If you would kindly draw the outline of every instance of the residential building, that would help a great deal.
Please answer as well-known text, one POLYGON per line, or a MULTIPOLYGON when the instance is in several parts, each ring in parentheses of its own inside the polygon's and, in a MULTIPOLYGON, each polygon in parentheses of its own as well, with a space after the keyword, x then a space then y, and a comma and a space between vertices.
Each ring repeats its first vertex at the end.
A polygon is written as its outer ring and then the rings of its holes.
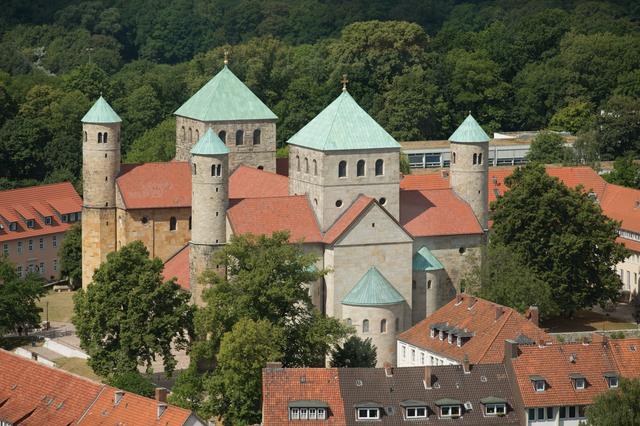
POLYGON ((73 187, 69 182, 0 191, 0 243, 2 250, 0 254, 5 256, 15 264, 19 275, 24 276, 30 272, 39 274, 47 281, 55 281, 60 278, 59 257, 58 253, 66 231, 75 223, 80 222, 82 201, 73 187))
POLYGON ((476 297, 465 294, 458 294, 454 299, 433 314, 399 335, 397 341, 397 367, 436 365, 459 365, 467 358, 473 364, 498 363, 504 359, 504 340, 511 339, 523 343, 530 343, 542 341, 552 341, 551 337, 538 327, 538 308, 531 308, 525 316, 510 308, 476 297))
POLYGON ((101 425, 108 424, 182 426, 203 426, 207 424, 190 411, 168 404, 166 400, 167 390, 160 388, 156 389, 156 399, 147 398, 87 379, 55 368, 51 368, 0 349, 0 425, 101 425))

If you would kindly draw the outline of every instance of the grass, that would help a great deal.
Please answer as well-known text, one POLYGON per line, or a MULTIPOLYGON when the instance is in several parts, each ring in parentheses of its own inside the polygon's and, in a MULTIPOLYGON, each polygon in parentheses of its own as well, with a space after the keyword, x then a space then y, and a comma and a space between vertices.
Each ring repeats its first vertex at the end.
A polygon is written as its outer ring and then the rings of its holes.
POLYGON ((630 323, 618 318, 589 310, 584 310, 576 313, 573 318, 567 318, 557 317, 546 320, 543 325, 550 332, 571 332, 592 331, 637 329, 636 323, 630 323))
POLYGON ((101 381, 101 377, 95 374, 92 369, 88 365, 86 359, 76 358, 67 358, 63 357, 56 360, 55 363, 59 368, 72 373, 97 381, 101 381))
POLYGON ((38 302, 38 306, 42 308, 41 317, 43 321, 47 321, 47 308, 48 310, 48 321, 63 322, 70 323, 73 312, 73 301, 72 299, 75 292, 57 292, 50 291, 38 302))

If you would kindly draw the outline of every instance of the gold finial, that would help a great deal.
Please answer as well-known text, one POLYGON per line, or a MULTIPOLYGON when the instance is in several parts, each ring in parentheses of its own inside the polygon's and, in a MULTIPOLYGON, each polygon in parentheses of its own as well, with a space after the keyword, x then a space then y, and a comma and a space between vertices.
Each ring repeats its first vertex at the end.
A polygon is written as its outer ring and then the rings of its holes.
POLYGON ((468 113, 469 117, 471 114, 471 110, 469 110, 468 113))
POLYGON ((228 50, 225 49, 224 52, 224 65, 227 65, 228 63, 228 57, 229 53, 228 50))
POLYGON ((347 74, 343 74, 340 82, 341 82, 343 86, 342 89, 343 92, 347 91, 347 84, 349 81, 347 78, 347 74))

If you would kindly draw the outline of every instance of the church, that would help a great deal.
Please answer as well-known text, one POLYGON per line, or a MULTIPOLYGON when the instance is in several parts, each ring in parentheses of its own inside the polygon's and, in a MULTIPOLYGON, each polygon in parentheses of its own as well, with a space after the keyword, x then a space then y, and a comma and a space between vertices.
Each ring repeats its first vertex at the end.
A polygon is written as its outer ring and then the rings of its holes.
POLYGON ((331 271, 321 279, 308 285, 313 304, 324 314, 336 317, 353 326, 362 338, 370 337, 377 348, 378 363, 395 362, 396 335, 425 318, 454 297, 463 271, 478 254, 486 240, 488 213, 488 136, 470 114, 451 136, 452 158, 448 184, 438 188, 402 190, 399 143, 368 114, 348 92, 345 81, 338 97, 289 139, 288 175, 276 174, 276 115, 228 68, 226 61, 222 69, 176 111, 176 154, 174 160, 165 163, 121 164, 120 141, 121 119, 101 96, 83 118, 83 203, 82 218, 83 288, 90 284, 94 271, 109 253, 134 240, 141 240, 152 255, 165 261, 164 277, 176 278, 181 287, 190 292, 194 303, 201 303, 202 290, 196 278, 206 269, 215 269, 210 256, 235 234, 267 234, 288 229, 291 243, 301 244, 304 251, 317 256, 317 268, 331 271))

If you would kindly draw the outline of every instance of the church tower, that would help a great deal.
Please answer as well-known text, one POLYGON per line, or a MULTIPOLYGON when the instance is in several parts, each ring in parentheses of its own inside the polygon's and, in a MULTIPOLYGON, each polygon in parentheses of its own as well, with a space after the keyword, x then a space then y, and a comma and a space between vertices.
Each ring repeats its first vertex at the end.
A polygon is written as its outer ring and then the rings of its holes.
POLYGON ((83 198, 82 221, 82 285, 85 290, 92 280, 94 271, 105 260, 108 253, 116 250, 116 190, 115 181, 120 169, 121 146, 120 141, 121 119, 102 96, 100 97, 82 119, 83 127, 83 198))
POLYGON ((451 149, 450 178, 450 186, 456 193, 470 205, 485 232, 488 228, 488 189, 489 137, 470 113, 460 126, 449 138, 451 149))
POLYGON ((198 279, 205 270, 218 268, 212 262, 212 254, 226 243, 226 214, 228 202, 229 150, 210 127, 204 135, 191 150, 192 192, 192 225, 189 258, 190 287, 193 301, 198 305, 202 305, 202 286, 198 283, 198 279))

